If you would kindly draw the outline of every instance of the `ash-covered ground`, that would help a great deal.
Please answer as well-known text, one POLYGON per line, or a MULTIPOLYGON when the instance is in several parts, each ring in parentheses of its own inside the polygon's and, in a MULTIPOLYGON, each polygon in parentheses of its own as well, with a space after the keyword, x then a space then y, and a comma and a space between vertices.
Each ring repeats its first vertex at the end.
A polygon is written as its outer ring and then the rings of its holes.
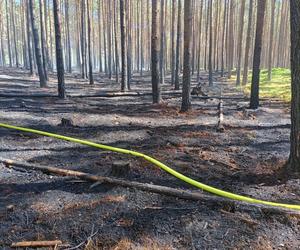
MULTIPOLYGON (((193 109, 186 114, 180 113, 180 96, 165 95, 162 105, 153 105, 151 96, 140 96, 105 98, 89 97, 76 97, 60 100, 55 97, 19 97, 9 96, 0 98, 0 122, 33 128, 142 152, 154 157, 186 175, 204 183, 229 191, 257 198, 300 205, 300 180, 291 173, 282 175, 289 152, 290 117, 288 105, 277 100, 262 100, 262 107, 255 111, 247 110, 247 101, 240 99, 224 99, 224 133, 216 132, 218 118, 218 99, 204 100, 196 97, 192 99, 193 109), (60 126, 61 118, 71 119, 74 125, 60 126)), ((300 216, 287 214, 267 213, 251 206, 236 207, 228 210, 224 204, 215 202, 189 201, 143 191, 104 184, 91 188, 91 183, 68 177, 46 175, 36 171, 9 169, 0 164, 0 249, 9 249, 12 242, 27 240, 62 240, 64 244, 81 249, 300 249, 300 216)), ((140 159, 41 136, 0 128, 0 157, 45 166, 52 166, 110 177, 112 164, 116 161, 128 161, 131 165, 127 180, 192 190, 196 189, 178 180, 152 165, 140 159)), ((47 89, 40 89, 37 78, 29 78, 26 72, 6 69, 0 72, 0 91, 2 95, 34 95, 43 94, 56 95, 56 86, 53 75, 47 89)), ((96 85, 92 86, 75 75, 66 77, 66 86, 70 95, 97 94, 119 90, 119 85, 102 75, 95 75, 96 85)), ((215 87, 204 87, 205 94, 243 97, 242 93, 236 90, 233 84, 215 76, 215 87)), ((133 76, 132 91, 151 92, 150 76, 133 76)), ((166 78, 163 91, 172 90, 170 79, 166 78)))

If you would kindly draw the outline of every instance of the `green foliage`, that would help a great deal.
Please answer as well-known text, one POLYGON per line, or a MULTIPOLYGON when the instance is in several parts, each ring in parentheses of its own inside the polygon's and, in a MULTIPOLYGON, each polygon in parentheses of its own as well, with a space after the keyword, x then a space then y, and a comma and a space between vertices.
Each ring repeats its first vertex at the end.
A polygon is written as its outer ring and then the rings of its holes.
MULTIPOLYGON (((266 70, 261 70, 260 81, 260 97, 265 98, 276 98, 289 102, 291 101, 291 73, 290 69, 282 68, 273 68, 272 71, 272 77, 271 81, 268 81, 268 71, 266 70)), ((248 84, 245 86, 241 87, 244 92, 248 95, 250 94, 251 88, 251 83, 252 73, 250 70, 248 80, 248 84)))

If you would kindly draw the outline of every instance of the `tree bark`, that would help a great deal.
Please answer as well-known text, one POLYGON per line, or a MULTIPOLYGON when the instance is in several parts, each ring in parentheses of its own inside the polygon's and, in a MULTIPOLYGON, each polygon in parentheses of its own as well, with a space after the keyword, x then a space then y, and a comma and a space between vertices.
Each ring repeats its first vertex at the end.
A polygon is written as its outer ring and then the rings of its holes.
POLYGON ((250 108, 253 109, 257 109, 259 106, 259 90, 260 72, 261 50, 262 44, 262 40, 264 21, 266 2, 266 0, 260 0, 258 1, 257 12, 256 33, 255 38, 255 43, 253 59, 252 81, 251 90, 250 108))
POLYGON ((34 7, 33 0, 29 0, 29 7, 31 20, 31 24, 33 35, 35 51, 35 54, 36 62, 38 70, 40 85, 40 87, 46 87, 47 85, 47 81, 44 73, 41 56, 41 51, 40 46, 39 37, 34 14, 34 7))
POLYGON ((181 112, 185 112, 189 110, 191 107, 190 80, 191 82, 191 46, 192 26, 192 22, 193 18, 192 13, 192 0, 184 0, 184 42, 183 75, 183 80, 182 97, 181 112))
POLYGON ((60 15, 59 4, 58 0, 53 0, 53 11, 55 30, 55 35, 56 53, 56 57, 58 85, 58 96, 63 99, 66 98, 65 84, 64 79, 64 64, 62 48, 61 39, 61 32, 60 15))
POLYGON ((291 37, 291 63, 292 85, 292 89, 291 112, 291 135, 290 158, 290 168, 295 171, 300 172, 300 67, 299 69, 300 62, 300 2, 297 0, 290 0, 290 15, 291 37))

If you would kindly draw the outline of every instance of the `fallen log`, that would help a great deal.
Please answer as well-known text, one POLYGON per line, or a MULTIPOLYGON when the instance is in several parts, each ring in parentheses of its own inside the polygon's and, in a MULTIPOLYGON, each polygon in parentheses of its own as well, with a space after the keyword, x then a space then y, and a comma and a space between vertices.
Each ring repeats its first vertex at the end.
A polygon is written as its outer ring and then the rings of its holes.
POLYGON ((51 247, 59 245, 63 244, 62 243, 62 241, 58 240, 54 240, 52 241, 25 241, 13 243, 12 242, 11 247, 15 248, 24 247, 22 248, 32 247, 36 248, 41 247, 51 247))
POLYGON ((0 163, 3 163, 6 167, 10 168, 15 167, 19 168, 33 170, 37 170, 49 174, 55 174, 61 176, 71 176, 76 177, 80 179, 94 182, 103 183, 138 189, 143 191, 161 194, 176 197, 182 199, 216 203, 221 206, 223 204, 226 206, 230 206, 234 207, 239 206, 244 208, 248 208, 249 206, 257 208, 264 212, 268 214, 290 214, 300 216, 300 212, 297 211, 279 207, 274 207, 261 204, 247 203, 241 201, 235 200, 231 200, 227 199, 217 196, 213 196, 207 195, 198 191, 196 192, 157 185, 146 183, 142 183, 134 181, 128 181, 111 177, 107 177, 90 174, 78 171, 62 169, 57 167, 43 166, 16 161, 0 158, 0 163))

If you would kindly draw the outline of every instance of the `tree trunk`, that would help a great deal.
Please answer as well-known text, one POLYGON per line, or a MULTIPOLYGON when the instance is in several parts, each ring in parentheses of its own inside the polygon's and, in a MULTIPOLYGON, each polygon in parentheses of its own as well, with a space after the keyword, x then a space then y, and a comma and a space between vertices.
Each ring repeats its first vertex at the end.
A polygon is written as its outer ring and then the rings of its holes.
POLYGON ((40 85, 40 87, 46 87, 47 85, 46 77, 45 77, 43 68, 41 56, 41 52, 39 38, 38 31, 36 27, 36 25, 34 13, 34 9, 33 0, 29 0, 29 7, 31 19, 31 24, 33 35, 35 51, 35 54, 36 62, 38 70, 40 85))
POLYGON ((197 81, 199 81, 200 77, 200 71, 201 67, 200 66, 201 62, 200 58, 201 60, 201 46, 202 38, 201 40, 202 30, 202 24, 203 8, 203 1, 201 1, 200 13, 199 22, 199 30, 198 43, 198 47, 197 64, 197 81))
POLYGON ((7 25, 6 29, 7 33, 7 45, 8 49, 9 61, 9 67, 12 67, 12 61, 11 48, 10 33, 9 15, 8 2, 8 0, 6 0, 6 17, 7 25))
POLYGON ((175 50, 175 23, 176 5, 176 1, 174 0, 172 0, 172 20, 171 41, 171 85, 173 85, 175 81, 175 55, 176 57, 175 50))
POLYGON ((164 5, 165 0, 159 0, 161 1, 160 10, 160 55, 159 59, 160 71, 160 83, 163 84, 164 84, 164 77, 165 73, 164 60, 165 46, 164 35, 165 31, 164 18, 164 5))
MULTIPOLYGON (((225 34, 226 29, 228 29, 228 27, 226 25, 226 20, 228 8, 227 5, 228 5, 227 0, 225 0, 224 3, 224 8, 223 25, 222 40, 221 57, 221 77, 225 76, 224 75, 224 54, 225 42, 226 44, 225 40, 225 36, 226 32, 225 34)), ((254 0, 249 0, 252 1, 254 0)))
POLYGON ((176 51, 175 68, 175 90, 179 90, 180 80, 179 73, 180 75, 180 57, 181 35, 181 1, 183 0, 178 0, 178 4, 177 29, 176 47, 176 51))
POLYGON ((161 92, 159 72, 159 61, 158 63, 159 57, 159 53, 158 32, 158 5, 157 0, 152 0, 152 25, 151 46, 151 59, 152 65, 151 69, 152 75, 152 85, 153 99, 153 103, 156 104, 161 102, 161 92))
POLYGON ((69 0, 65 0, 65 16, 66 28, 67 44, 68 62, 68 72, 71 73, 72 71, 72 53, 71 48, 70 33, 69 16, 69 0))
POLYGON ((65 86, 64 75, 64 64, 62 47, 61 40, 61 34, 60 13, 58 0, 53 0, 53 11, 55 30, 55 34, 56 54, 56 65, 57 69, 58 87, 58 96, 63 99, 66 98, 65 86))
POLYGON ((212 4, 212 0, 210 0, 209 5, 209 38, 209 55, 208 60, 209 78, 209 86, 213 86, 213 78, 212 73, 213 75, 212 60, 212 28, 213 30, 212 23, 212 16, 213 12, 212 10, 213 6, 212 4))
POLYGON ((98 40, 99 44, 98 42, 99 60, 99 72, 102 72, 103 68, 102 63, 102 36, 101 31, 102 33, 101 24, 101 0, 98 0, 98 40))
POLYGON ((82 57, 81 64, 81 70, 82 78, 85 79, 86 77, 86 66, 85 68, 86 62, 86 52, 85 48, 86 38, 86 30, 85 13, 85 0, 81 0, 81 53, 82 57))
POLYGON ((31 42, 31 38, 30 21, 30 13, 28 3, 28 1, 26 1, 26 23, 27 41, 28 56, 29 64, 30 76, 33 76, 34 74, 33 65, 32 56, 32 52, 31 48, 32 48, 31 42))
POLYGON ((253 59, 252 81, 251 90, 250 108, 253 109, 257 109, 259 106, 259 90, 260 72, 261 50, 262 45, 262 41, 263 29, 265 12, 266 0, 260 0, 258 1, 257 12, 256 33, 255 39, 255 43, 253 59))
POLYGON ((292 89, 291 112, 291 133, 290 164, 290 168, 295 171, 300 172, 300 67, 299 69, 300 61, 300 4, 299 0, 290 0, 290 10, 291 40, 291 63, 292 85, 292 89))
POLYGON ((127 79, 128 81, 127 74, 127 60, 126 43, 126 39, 125 20, 125 11, 124 0, 120 0, 120 24, 121 42, 121 60, 122 66, 121 87, 121 91, 125 91, 128 89, 128 85, 127 79))
POLYGON ((127 15, 126 13, 127 20, 125 19, 127 23, 127 33, 125 29, 125 32, 127 40, 125 42, 125 48, 127 52, 127 85, 129 90, 130 90, 130 86, 132 74, 132 32, 131 25, 132 15, 131 17, 133 10, 132 12, 131 8, 133 5, 131 1, 126 1, 126 3, 127 15))
POLYGON ((238 47, 237 54, 238 52, 237 58, 238 56, 237 70, 237 74, 236 85, 239 86, 241 81, 241 69, 242 51, 243 38, 244 22, 245 2, 247 0, 241 0, 241 4, 240 17, 239 22, 238 47))
POLYGON ((114 37, 115 53, 115 71, 116 83, 119 83, 119 62, 118 45, 118 37, 117 32, 118 34, 117 23, 117 14, 116 16, 117 3, 118 2, 114 1, 114 7, 113 5, 114 11, 114 37))
POLYGON ((14 5, 15 5, 14 1, 11 1, 11 14, 12 14, 11 16, 13 32, 14 51, 15 51, 16 66, 18 69, 19 65, 19 57, 18 52, 17 43, 16 39, 17 41, 16 35, 17 37, 16 31, 15 20, 14 5))
POLYGON ((91 0, 87 0, 87 10, 88 28, 88 49, 89 67, 89 84, 92 85, 94 84, 93 73, 92 55, 91 50, 91 23, 90 10, 89 1, 91 0))
POLYGON ((274 34, 275 12, 276 0, 271 0, 271 15, 270 32, 269 44, 268 61, 268 81, 270 81, 272 77, 272 63, 273 55, 272 57, 273 49, 273 44, 274 38, 273 40, 274 34))
MULTIPOLYGON (((52 30, 51 15, 49 11, 49 34, 50 46, 49 61, 49 66, 50 70, 53 70, 53 45, 52 34, 52 30)), ((50 9, 50 1, 48 1, 48 9, 50 9)))
POLYGON ((0 13, 1 11, 0 15, 1 21, 0 20, 1 24, 0 22, 1 26, 0 28, 1 30, 0 29, 1 35, 0 33, 1 38, 0 36, 1 42, 0 40, 1 44, 1 61, 3 68, 6 64, 5 55, 4 45, 4 41, 2 40, 4 40, 3 36, 4 24, 3 17, 2 13, 3 15, 2 4, 0 8, 0 13))
POLYGON ((107 5, 107 32, 107 37, 108 55, 108 71, 109 79, 112 79, 112 44, 111 33, 112 35, 111 28, 111 1, 109 1, 107 5))
POLYGON ((243 85, 247 84, 248 80, 248 70, 249 60, 249 56, 251 41, 252 24, 253 8, 253 0, 250 0, 249 3, 249 8, 248 21, 247 34, 245 50, 244 62, 243 73, 243 78, 242 83, 243 85))
POLYGON ((192 25, 192 18, 193 20, 192 11, 192 0, 184 0, 184 42, 183 75, 183 82, 182 97, 181 112, 185 112, 189 110, 191 107, 191 102, 190 98, 191 98, 190 92, 191 70, 191 47, 192 25))
POLYGON ((234 0, 230 0, 230 11, 229 22, 228 33, 229 31, 228 38, 228 61, 227 59, 228 65, 228 78, 230 79, 232 75, 233 64, 234 56, 234 20, 233 20, 235 13, 234 14, 235 5, 234 0))
POLYGON ((43 15, 44 17, 43 10, 43 0, 39 0, 39 5, 40 17, 40 26, 41 40, 41 44, 42 58, 44 74, 47 81, 48 80, 47 67, 48 62, 47 64, 46 52, 46 48, 45 43, 46 45, 45 37, 44 26, 44 22, 42 21, 41 20, 44 20, 43 15))
POLYGON ((143 0, 141 0, 140 3, 140 21, 141 25, 140 34, 140 42, 141 46, 140 53, 140 76, 144 75, 143 74, 144 62, 144 32, 144 24, 143 19, 144 21, 143 4, 143 0))

